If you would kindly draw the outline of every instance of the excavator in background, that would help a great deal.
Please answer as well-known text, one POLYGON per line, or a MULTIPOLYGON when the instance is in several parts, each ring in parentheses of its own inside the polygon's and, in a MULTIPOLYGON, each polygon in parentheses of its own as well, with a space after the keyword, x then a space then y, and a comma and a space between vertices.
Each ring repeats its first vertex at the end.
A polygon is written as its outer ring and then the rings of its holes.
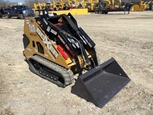
POLYGON ((36 11, 41 10, 45 10, 46 5, 47 6, 50 6, 50 11, 54 11, 52 10, 56 11, 63 10, 67 10, 77 8, 76 3, 76 1, 65 0, 61 0, 57 1, 52 0, 52 2, 42 3, 34 3, 34 10, 36 11))
POLYGON ((93 12, 98 5, 99 1, 98 3, 99 0, 84 0, 85 5, 86 9, 87 7, 89 12, 93 12))
POLYGON ((68 6, 67 3, 65 3, 61 0, 57 2, 55 2, 55 1, 43 3, 34 3, 34 10, 36 11, 41 10, 45 10, 46 7, 49 7, 49 11, 53 11, 64 10, 64 4, 67 5, 68 8, 68 6))
POLYGON ((82 7, 83 5, 82 6, 82 1, 76 0, 77 1, 73 0, 72 1, 70 0, 62 0, 58 1, 53 1, 50 3, 34 3, 34 10, 37 15, 39 13, 40 15, 40 11, 45 10, 46 10, 50 13, 49 14, 57 13, 55 14, 66 14, 70 13, 74 15, 83 14, 88 14, 88 9, 84 7, 82 7))
POLYGON ((25 60, 29 66, 30 71, 44 79, 45 79, 55 84, 60 87, 65 87, 71 84, 76 80, 71 92, 87 100, 90 98, 93 103, 97 106, 101 108, 110 100, 125 86, 129 83, 130 79, 124 71, 113 57, 101 64, 101 58, 97 58, 99 57, 95 48, 96 44, 81 27, 79 27, 77 22, 73 16, 70 13, 66 15, 66 14, 57 15, 57 14, 50 16, 44 12, 43 14, 36 17, 26 17, 24 23, 24 27, 23 42, 24 48, 23 55, 25 56, 25 60), (74 80, 74 75, 79 76, 74 80), (84 95, 85 94, 88 96, 84 97, 84 95))
POLYGON ((102 14, 108 14, 108 12, 115 12, 124 11, 131 10, 132 5, 130 3, 127 9, 126 7, 125 9, 126 3, 121 1, 122 0, 99 0, 99 2, 98 6, 95 10, 95 13, 102 14))
POLYGON ((135 2, 132 8, 132 11, 140 11, 153 10, 153 0, 140 0, 140 2, 136 3, 135 2))
POLYGON ((46 6, 46 3, 34 3, 33 6, 33 10, 36 11, 40 10, 44 10, 46 6))

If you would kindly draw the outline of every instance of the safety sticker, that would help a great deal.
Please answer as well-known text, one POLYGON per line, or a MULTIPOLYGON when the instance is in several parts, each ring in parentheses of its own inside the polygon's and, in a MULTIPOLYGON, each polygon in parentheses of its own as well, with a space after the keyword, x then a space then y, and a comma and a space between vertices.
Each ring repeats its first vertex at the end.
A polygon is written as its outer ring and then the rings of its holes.
POLYGON ((29 20, 26 20, 26 24, 29 24, 30 23, 29 20))
POLYGON ((35 32, 35 26, 33 25, 29 25, 29 28, 30 32, 35 32))
POLYGON ((57 32, 55 30, 51 29, 51 33, 54 33, 52 34, 57 35, 57 32))
POLYGON ((47 28, 48 33, 50 31, 51 27, 49 25, 47 28))

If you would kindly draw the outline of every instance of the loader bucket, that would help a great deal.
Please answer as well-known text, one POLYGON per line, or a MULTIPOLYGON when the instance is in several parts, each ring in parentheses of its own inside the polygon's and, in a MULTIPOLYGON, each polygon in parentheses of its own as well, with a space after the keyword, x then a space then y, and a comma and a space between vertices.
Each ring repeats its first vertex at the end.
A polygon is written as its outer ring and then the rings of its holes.
POLYGON ((78 79, 75 85, 72 90, 72 94, 73 93, 87 100, 88 101, 92 102, 97 106, 101 108, 117 94, 130 80, 129 78, 119 65, 114 58, 111 58, 111 59, 96 67, 92 69, 86 73, 78 77, 78 79))

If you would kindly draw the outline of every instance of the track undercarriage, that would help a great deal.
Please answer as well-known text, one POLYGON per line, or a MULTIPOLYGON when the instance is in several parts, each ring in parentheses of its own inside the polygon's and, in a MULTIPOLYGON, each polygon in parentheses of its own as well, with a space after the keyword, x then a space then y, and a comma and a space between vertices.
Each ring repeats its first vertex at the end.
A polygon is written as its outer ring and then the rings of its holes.
POLYGON ((29 68, 32 72, 38 75, 43 78, 48 80, 56 84, 61 87, 64 87, 72 83, 73 81, 73 72, 69 69, 64 68, 48 60, 47 60, 44 58, 37 55, 33 56, 28 60, 29 68))

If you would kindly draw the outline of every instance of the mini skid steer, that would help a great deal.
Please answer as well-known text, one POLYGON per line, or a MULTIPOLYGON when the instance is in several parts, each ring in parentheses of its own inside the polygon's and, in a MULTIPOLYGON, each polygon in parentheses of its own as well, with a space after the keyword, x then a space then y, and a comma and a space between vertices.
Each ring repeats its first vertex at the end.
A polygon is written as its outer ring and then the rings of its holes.
POLYGON ((23 41, 24 49, 23 54, 25 57, 25 61, 28 63, 30 71, 39 76, 61 87, 65 87, 71 84, 74 80, 74 75, 78 73, 78 79, 76 80, 80 82, 79 86, 80 85, 85 89, 84 91, 91 99, 94 104, 99 107, 102 107, 120 91, 130 80, 129 78, 114 58, 112 58, 105 62, 100 65, 95 49, 95 45, 94 41, 90 38, 82 28, 78 26, 77 22, 73 16, 70 13, 66 15, 64 14, 58 15, 48 16, 48 14, 44 14, 37 17, 26 17, 24 23, 24 28, 23 41))

